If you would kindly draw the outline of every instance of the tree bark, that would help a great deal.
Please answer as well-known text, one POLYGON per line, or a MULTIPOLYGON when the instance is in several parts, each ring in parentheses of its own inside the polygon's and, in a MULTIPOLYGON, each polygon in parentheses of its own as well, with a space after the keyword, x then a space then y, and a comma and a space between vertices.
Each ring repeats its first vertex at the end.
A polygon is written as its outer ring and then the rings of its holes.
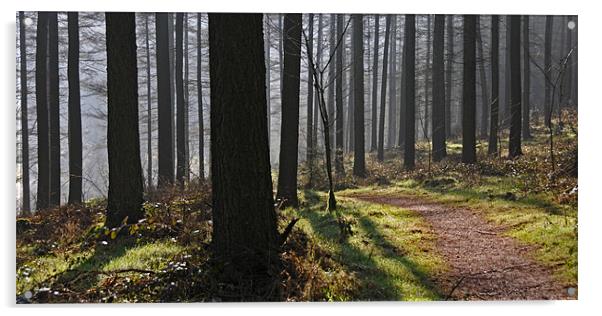
POLYGON ((336 65, 335 108, 336 114, 334 119, 336 132, 335 138, 336 142, 335 157, 335 173, 339 176, 344 176, 343 153, 344 148, 343 143, 344 139, 343 135, 344 129, 343 95, 343 53, 344 49, 343 26, 343 15, 338 13, 336 25, 337 33, 337 38, 342 44, 336 49, 336 65))
POLYGON ((453 64, 454 58, 454 36, 453 15, 447 15, 447 51, 446 78, 446 90, 445 97, 446 95, 445 112, 445 129, 446 137, 451 137, 451 99, 453 87, 452 84, 453 64))
POLYGON ((146 74, 147 110, 147 186, 150 190, 153 186, 152 173, 153 168, 152 145, 152 107, 151 84, 151 78, 150 49, 150 45, 149 40, 150 36, 149 29, 149 14, 145 14, 145 40, 146 62, 146 74))
POLYGON ((80 92, 79 65, 79 37, 78 12, 68 12, 68 36, 69 41, 68 54, 68 82, 69 86, 68 109, 68 128, 69 150, 69 195, 68 200, 69 204, 77 204, 82 202, 82 140, 81 117, 80 92))
POLYGON ((511 39, 510 43, 511 81, 511 122, 509 140, 509 158, 515 158, 522 154, 521 147, 521 130, 522 120, 521 99, 522 92, 521 89, 521 57, 520 53, 521 25, 521 15, 512 15, 510 19, 510 33, 511 39))
MULTIPOLYGON (((379 25, 380 15, 376 14, 375 17, 375 25, 373 51, 374 49, 373 65, 372 69, 373 73, 372 92, 371 112, 372 116, 371 133, 371 147, 370 151, 377 151, 377 119, 378 85, 378 67, 379 45, 379 33, 380 27, 379 25)), ((389 41, 387 40, 388 33, 385 34, 385 42, 389 41)))
POLYGON ((175 68, 176 94, 177 107, 176 114, 176 137, 177 141, 176 152, 177 154, 176 179, 179 185, 183 187, 185 180, 185 171, 186 167, 185 154, 185 104, 183 78, 183 13, 176 13, 176 35, 175 68))
MULTIPOLYGON (((224 274, 232 273, 231 277, 250 277, 261 282, 272 266, 279 262, 277 249, 278 243, 277 222, 272 191, 267 131, 265 83, 265 65, 263 45, 262 14, 231 14, 209 13, 209 44, 211 100, 211 166, 213 206, 213 234, 212 241, 216 258, 227 263, 224 274)), ((296 28, 300 31, 300 24, 296 28)))
POLYGON ((476 139, 475 135, 476 125, 476 23, 477 15, 464 15, 463 30, 464 35, 463 44, 463 97, 462 120, 462 130, 463 134, 462 141, 462 162, 467 163, 476 163, 476 139))
POLYGON ((532 138, 530 130, 530 58, 529 19, 529 15, 524 15, 523 18, 523 64, 523 76, 524 80, 523 85, 522 108, 522 135, 523 139, 530 139, 532 138))
POLYGON ((545 90, 544 111, 545 123, 546 127, 550 127, 551 119, 551 102, 552 98, 551 93, 551 55, 553 24, 553 16, 549 15, 546 18, 545 31, 544 54, 544 64, 545 90))
POLYGON ((335 48, 337 44, 336 35, 336 15, 331 13, 329 21, 330 25, 330 30, 329 47, 330 49, 329 56, 331 59, 331 63, 328 70, 328 97, 327 106, 329 122, 329 134, 330 138, 329 142, 331 151, 330 157, 333 157, 334 153, 333 147, 335 143, 335 124, 334 120, 335 114, 335 72, 334 57, 336 53, 335 48))
POLYGON ((423 127, 424 139, 428 140, 429 136, 428 134, 429 128, 429 96, 432 95, 432 90, 430 90, 431 78, 430 79, 431 71, 431 34, 431 16, 429 13, 427 16, 427 26, 426 47, 427 51, 426 56, 425 67, 426 65, 424 91, 425 91, 424 98, 425 96, 424 113, 424 125, 423 127))
POLYGON ((197 81, 197 101, 198 111, 199 133, 199 178, 204 181, 205 175, 204 171, 205 167, 204 145, 204 125, 203 104, 202 81, 202 62, 201 29, 201 13, 197 13, 197 81))
POLYGON ((47 82, 47 62, 48 40, 48 12, 38 12, 36 36, 36 103, 37 133, 38 179, 36 209, 41 210, 49 207, 50 189, 50 168, 49 145, 48 95, 47 82))
POLYGON ((477 50, 479 61, 479 77, 481 92, 481 96, 480 129, 479 133, 480 137, 484 139, 487 138, 488 126, 489 102, 487 81, 486 72, 485 61, 485 56, 483 50, 483 38, 481 35, 481 30, 480 17, 477 17, 477 50))
POLYGON ((387 82, 389 43, 390 37, 391 19, 391 15, 387 15, 386 18, 385 39, 383 51, 383 64, 381 86, 380 114, 379 121, 379 130, 377 159, 382 162, 384 159, 384 140, 385 118, 387 87, 387 82))
MULTIPOLYGON (((313 123, 314 111, 313 100, 314 102, 314 82, 309 63, 308 64, 307 104, 306 138, 306 159, 309 172, 309 177, 308 186, 312 187, 313 173, 313 163, 314 145, 313 143, 314 137, 313 133, 314 129, 313 123)), ((308 44, 306 48, 313 51, 314 15, 310 13, 308 19, 308 44)), ((310 54, 308 51, 307 53, 308 57, 310 54)))
POLYGON ((406 86, 405 91, 405 130, 404 153, 404 166, 406 170, 413 170, 415 165, 415 37, 416 33, 415 26, 415 15, 407 14, 405 18, 404 35, 404 48, 405 62, 404 66, 405 72, 405 82, 406 86))
POLYGON ((491 47, 490 51, 491 59, 491 96, 490 119, 490 126, 488 148, 488 154, 493 155, 498 154, 498 135, 499 113, 499 16, 495 15, 491 15, 491 47))
POLYGON ((299 113, 300 66, 302 17, 302 14, 286 14, 284 18, 284 75, 282 105, 282 117, 280 151, 279 170, 277 194, 277 199, 282 201, 282 207, 291 206, 295 207, 298 205, 297 188, 298 141, 299 113))
POLYGON ((31 213, 30 198, 29 154, 29 138, 28 115, 28 97, 27 74, 27 62, 26 39, 26 33, 24 11, 19 11, 19 27, 20 61, 20 79, 21 97, 20 101, 21 111, 21 160, 22 182, 22 203, 21 214, 28 217, 31 213))
POLYGON ((156 13, 156 40, 157 54, 156 58, 157 66, 158 108, 158 161, 159 172, 158 186, 163 187, 173 183, 174 179, 173 144, 172 128, 173 120, 171 97, 170 65, 169 58, 169 40, 168 13, 156 13))
POLYGON ((446 156, 445 120, 445 96, 444 61, 444 39, 445 19, 445 15, 435 15, 434 28, 433 55, 432 68, 433 86, 432 127, 433 157, 433 161, 439 161, 446 156))
POLYGON ((354 156, 353 175, 359 177, 366 177, 365 165, 364 126, 364 64, 363 59, 364 55, 363 40, 363 14, 355 14, 353 17, 353 40, 354 52, 353 56, 354 60, 353 64, 354 80, 354 122, 354 156))
POLYGON ((58 21, 57 12, 50 12, 48 23, 48 111, 50 143, 50 193, 49 206, 56 206, 60 205, 61 195, 61 162, 60 139, 60 118, 59 85, 58 41, 58 21))
POLYGON ((389 92, 389 99, 387 139, 388 148, 392 148, 395 146, 396 116, 396 108, 397 90, 396 79, 397 63, 396 40, 397 18, 395 14, 391 18, 390 42, 389 69, 388 78, 389 82, 388 86, 389 92))
POLYGON ((140 159, 138 108, 137 63, 136 50, 135 13, 106 13, 107 78, 108 110, 107 144, 108 152, 109 180, 107 215, 105 226, 110 227, 119 226, 127 217, 127 224, 135 223, 145 215, 142 210, 143 194, 142 171, 140 159))

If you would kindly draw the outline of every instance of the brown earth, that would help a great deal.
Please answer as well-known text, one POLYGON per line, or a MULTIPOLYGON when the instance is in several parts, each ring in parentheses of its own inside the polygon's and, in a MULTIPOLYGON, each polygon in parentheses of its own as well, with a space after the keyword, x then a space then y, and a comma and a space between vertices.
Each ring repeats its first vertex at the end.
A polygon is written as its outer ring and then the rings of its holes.
POLYGON ((392 205, 417 212, 428 222, 437 238, 437 246, 439 253, 443 255, 450 269, 444 274, 435 276, 431 279, 441 288, 442 293, 448 293, 447 299, 460 300, 543 300, 576 299, 578 295, 569 295, 567 288, 553 278, 551 269, 535 261, 532 255, 534 247, 522 245, 512 238, 503 235, 503 229, 487 222, 476 211, 465 208, 459 208, 421 199, 411 196, 381 196, 359 195, 351 197, 373 203, 392 205))

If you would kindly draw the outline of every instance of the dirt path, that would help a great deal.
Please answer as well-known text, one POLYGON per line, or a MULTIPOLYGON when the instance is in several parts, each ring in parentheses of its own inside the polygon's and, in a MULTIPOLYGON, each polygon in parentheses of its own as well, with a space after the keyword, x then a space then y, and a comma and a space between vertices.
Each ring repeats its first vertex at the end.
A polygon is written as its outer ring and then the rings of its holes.
POLYGON ((457 208, 406 196, 387 197, 367 196, 352 196, 355 198, 373 203, 393 205, 418 212, 431 226, 437 237, 437 245, 439 252, 443 255, 450 267, 450 272, 432 278, 442 289, 442 293, 452 293, 450 299, 461 300, 525 300, 572 299, 577 297, 568 295, 567 289, 553 279, 549 268, 544 267, 533 260, 529 254, 534 249, 519 244, 512 238, 503 236, 503 230, 489 223, 470 209, 457 208))

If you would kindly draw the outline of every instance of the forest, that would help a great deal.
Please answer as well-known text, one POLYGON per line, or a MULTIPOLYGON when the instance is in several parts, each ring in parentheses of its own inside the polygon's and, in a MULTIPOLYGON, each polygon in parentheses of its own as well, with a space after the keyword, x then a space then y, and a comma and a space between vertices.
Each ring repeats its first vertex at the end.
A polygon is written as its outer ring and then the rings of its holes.
POLYGON ((16 303, 304 302, 308 301, 577 300, 578 102, 578 17, 571 15, 455 15, 431 14, 84 12, 16 11, 16 303))

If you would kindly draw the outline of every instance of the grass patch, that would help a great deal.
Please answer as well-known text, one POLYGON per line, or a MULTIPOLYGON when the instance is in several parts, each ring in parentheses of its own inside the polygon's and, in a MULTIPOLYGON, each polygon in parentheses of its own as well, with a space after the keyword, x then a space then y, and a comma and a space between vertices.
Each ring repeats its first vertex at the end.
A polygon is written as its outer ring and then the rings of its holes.
POLYGON ((339 197, 337 213, 328 212, 324 210, 326 195, 316 193, 312 191, 305 191, 302 197, 302 207, 298 210, 286 209, 287 216, 295 216, 302 219, 297 225, 317 242, 333 259, 341 264, 346 271, 357 278, 358 291, 354 297, 339 297, 344 300, 398 300, 417 301, 441 299, 441 295, 429 279, 430 276, 443 272, 446 266, 443 258, 435 252, 434 238, 425 222, 414 212, 391 206, 385 206, 339 197))

